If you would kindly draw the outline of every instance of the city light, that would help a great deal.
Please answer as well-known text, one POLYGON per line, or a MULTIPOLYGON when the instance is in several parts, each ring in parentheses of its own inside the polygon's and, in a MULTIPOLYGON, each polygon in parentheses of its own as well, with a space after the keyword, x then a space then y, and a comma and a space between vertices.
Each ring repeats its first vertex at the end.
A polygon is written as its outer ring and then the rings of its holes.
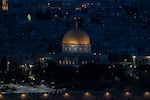
POLYGON ((64 97, 69 97, 70 96, 69 93, 65 92, 67 93, 64 93, 64 97))
POLYGON ((123 94, 127 97, 131 96, 131 93, 128 91, 127 91, 123 94))
POLYGON ((150 97, 150 92, 146 91, 144 94, 145 97, 150 97))
POLYGON ((89 92, 85 92, 84 95, 86 96, 90 96, 90 93, 89 92))
POLYGON ((8 0, 1 0, 2 4, 2 10, 7 11, 8 9, 8 0))
POLYGON ((0 99, 4 97, 2 96, 4 95, 0 94, 0 99))
POLYGON ((47 3, 48 6, 50 6, 50 3, 47 3))
POLYGON ((136 56, 132 56, 133 61, 133 65, 137 64, 136 63, 136 56))
POLYGON ((30 13, 29 15, 28 13, 27 18, 27 20, 30 22, 32 18, 30 13))
POLYGON ((134 66, 130 65, 130 69, 131 68, 134 66))
POLYGON ((111 96, 111 93, 107 91, 108 92, 105 92, 104 96, 108 98, 112 97, 111 96))
POLYGON ((44 97, 48 97, 49 96, 48 93, 44 93, 43 96, 44 97))
POLYGON ((19 96, 22 98, 26 98, 28 96, 24 93, 23 93, 19 96))
POLYGON ((107 100, 122 99, 130 100, 139 97, 143 100, 150 100, 150 93, 149 89, 150 77, 150 33, 150 9, 148 0, 88 0, 90 1, 82 0, 58 0, 1 0, 0 3, 1 8, 0 13, 0 37, 0 47, 1 45, 0 54, 0 100, 8 99, 9 100, 16 99, 25 100, 33 98, 35 100, 61 99, 66 100, 74 99, 81 100, 81 99, 88 100, 99 100, 103 99, 107 100))

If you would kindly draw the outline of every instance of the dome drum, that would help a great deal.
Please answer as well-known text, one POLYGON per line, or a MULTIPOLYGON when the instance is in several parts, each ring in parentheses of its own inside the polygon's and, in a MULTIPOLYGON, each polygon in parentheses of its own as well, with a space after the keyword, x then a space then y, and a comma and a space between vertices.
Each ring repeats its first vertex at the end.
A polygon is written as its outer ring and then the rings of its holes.
POLYGON ((91 45, 62 45, 62 48, 64 49, 62 49, 64 53, 69 53, 67 52, 72 53, 90 53, 91 51, 91 45))

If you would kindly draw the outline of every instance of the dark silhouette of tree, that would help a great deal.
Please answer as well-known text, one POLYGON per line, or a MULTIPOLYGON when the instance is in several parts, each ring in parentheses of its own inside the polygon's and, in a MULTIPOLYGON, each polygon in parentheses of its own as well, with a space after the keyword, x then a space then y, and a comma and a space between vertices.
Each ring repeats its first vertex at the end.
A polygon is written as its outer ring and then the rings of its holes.
POLYGON ((48 48, 48 52, 52 52, 50 53, 54 52, 54 48, 52 44, 49 44, 48 48))
POLYGON ((44 20, 48 20, 52 18, 52 15, 49 9, 48 8, 45 12, 39 11, 41 10, 36 11, 35 16, 36 19, 44 20))
POLYGON ((52 17, 50 10, 47 9, 45 13, 43 14, 43 18, 46 20, 53 18, 52 17))
POLYGON ((94 23, 95 21, 95 17, 93 13, 91 13, 90 17, 91 23, 94 23))
POLYGON ((70 23, 69 20, 66 20, 65 23, 66 27, 70 27, 70 23))
POLYGON ((23 73, 22 74, 22 69, 18 67, 16 67, 16 68, 5 75, 6 81, 7 82, 11 82, 12 79, 15 79, 16 82, 21 82, 23 80, 26 82, 30 81, 28 79, 28 75, 23 73))
POLYGON ((47 75, 51 75, 55 73, 56 72, 58 67, 55 62, 53 62, 49 61, 48 64, 47 71, 46 69, 47 75))
POLYGON ((55 13, 55 15, 59 16, 57 17, 62 17, 62 12, 59 10, 58 9, 55 13))
POLYGON ((0 64, 0 71, 2 71, 2 73, 6 73, 5 72, 7 68, 7 58, 6 57, 2 57, 0 64))
POLYGON ((34 69, 33 70, 33 74, 37 77, 42 77, 43 75, 43 69, 41 63, 36 63, 34 69))
POLYGON ((42 12, 38 10, 37 12, 36 10, 35 17, 37 19, 41 19, 42 17, 42 12))

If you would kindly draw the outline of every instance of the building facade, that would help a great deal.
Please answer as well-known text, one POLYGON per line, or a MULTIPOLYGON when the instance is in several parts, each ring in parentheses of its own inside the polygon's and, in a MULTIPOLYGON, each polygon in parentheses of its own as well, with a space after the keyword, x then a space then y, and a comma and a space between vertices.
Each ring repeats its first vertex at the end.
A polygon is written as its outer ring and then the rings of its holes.
POLYGON ((108 56, 106 55, 101 55, 101 53, 92 53, 91 50, 91 46, 90 39, 88 35, 85 31, 82 30, 77 27, 76 28, 69 30, 64 36, 62 42, 62 52, 57 54, 53 53, 51 53, 45 57, 45 60, 52 61, 59 65, 66 66, 80 67, 81 66, 85 64, 91 63, 95 63, 104 64, 108 63, 108 56))
POLYGON ((1 0, 1 8, 3 11, 7 11, 8 9, 8 0, 1 0))
POLYGON ((139 65, 150 65, 150 56, 140 56, 136 57, 136 64, 139 65))

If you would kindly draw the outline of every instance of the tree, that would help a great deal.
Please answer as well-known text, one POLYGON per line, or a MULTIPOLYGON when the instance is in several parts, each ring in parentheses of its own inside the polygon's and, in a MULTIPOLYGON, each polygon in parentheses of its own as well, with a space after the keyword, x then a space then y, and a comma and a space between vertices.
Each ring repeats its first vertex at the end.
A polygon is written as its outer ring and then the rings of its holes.
POLYGON ((47 9, 45 13, 43 15, 43 19, 47 20, 52 18, 51 12, 47 9))
POLYGON ((55 15, 59 16, 57 17, 62 17, 62 12, 59 10, 58 9, 55 13, 55 15))
POLYGON ((6 57, 2 57, 0 64, 0 71, 2 71, 2 73, 6 73, 5 72, 7 68, 7 58, 6 57))

